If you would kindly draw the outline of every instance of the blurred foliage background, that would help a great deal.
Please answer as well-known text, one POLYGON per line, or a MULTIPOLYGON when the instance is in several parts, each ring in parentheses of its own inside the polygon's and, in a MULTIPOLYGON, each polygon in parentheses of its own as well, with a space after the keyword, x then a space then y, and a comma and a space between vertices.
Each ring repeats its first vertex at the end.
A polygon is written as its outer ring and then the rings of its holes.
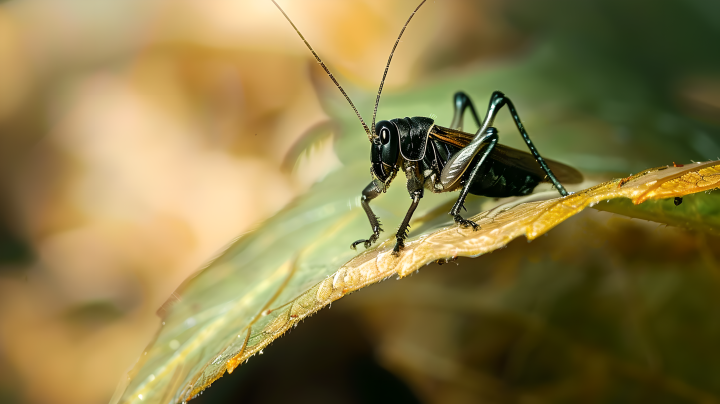
MULTIPOLYGON (((121 2, 14 0, 0 2, 0 401, 30 403, 104 403, 160 325, 155 312, 179 283, 234 237, 257 226, 345 158, 328 151, 315 164, 293 173, 280 168, 295 143, 315 124, 349 109, 271 2, 260 0, 128 0, 121 2)), ((414 402, 720 402, 720 322, 714 312, 720 301, 720 239, 714 234, 668 228, 598 212, 586 212, 531 244, 519 240, 495 254, 425 271, 401 282, 385 282, 346 298, 316 316, 206 392, 198 401, 324 401, 365 402, 383 399, 414 402)), ((517 70, 518 76, 500 75, 496 86, 513 98, 528 128, 563 123, 563 142, 539 149, 553 158, 576 166, 591 178, 608 178, 663 164, 720 157, 720 53, 714 51, 720 31, 720 3, 705 0, 431 1, 416 15, 395 56, 379 111, 417 88, 447 86, 446 100, 428 99, 428 105, 447 105, 436 114, 449 117, 452 92, 473 87, 472 77, 517 70)), ((344 0, 285 1, 281 4, 353 97, 368 120, 377 83, 396 35, 418 1, 344 0)), ((501 141, 518 147, 520 138, 510 134, 501 141)), ((482 107, 489 94, 470 93, 482 107)), ((364 136, 359 127, 343 136, 364 136)), ((554 139, 547 129, 538 139, 554 139)))

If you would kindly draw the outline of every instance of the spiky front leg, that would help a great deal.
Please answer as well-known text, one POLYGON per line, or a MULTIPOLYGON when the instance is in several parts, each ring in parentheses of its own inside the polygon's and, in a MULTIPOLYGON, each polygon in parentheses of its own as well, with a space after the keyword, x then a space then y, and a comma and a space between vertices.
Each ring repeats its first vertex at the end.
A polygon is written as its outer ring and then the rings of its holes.
POLYGON ((409 226, 409 223, 415 210, 417 207, 422 196, 422 192, 417 191, 412 196, 413 200, 411 205, 408 210, 405 217, 396 234, 396 244, 393 250, 393 254, 396 255, 404 248, 404 240, 407 238, 409 226))
POLYGON ((357 245, 362 244, 367 248, 377 241, 379 234, 383 231, 379 219, 373 212, 369 205, 369 202, 380 194, 374 181, 373 181, 362 191, 361 204, 369 220, 373 233, 368 239, 361 239, 356 241, 351 244, 351 249, 356 249, 357 245))
POLYGON ((421 173, 417 162, 404 161, 404 169, 407 180, 407 188, 409 195, 412 200, 412 203, 407 212, 405 217, 396 234, 396 244, 393 250, 393 254, 396 255, 404 248, 404 240, 407 238, 410 220, 424 193, 423 182, 424 184, 424 177, 421 173))

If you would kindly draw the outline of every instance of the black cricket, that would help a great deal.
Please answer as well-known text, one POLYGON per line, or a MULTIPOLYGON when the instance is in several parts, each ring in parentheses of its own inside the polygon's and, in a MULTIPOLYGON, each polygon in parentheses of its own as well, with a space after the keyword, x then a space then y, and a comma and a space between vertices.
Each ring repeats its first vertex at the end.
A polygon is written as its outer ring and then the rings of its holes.
POLYGON ((289 22, 354 110, 371 142, 371 172, 373 179, 362 192, 361 205, 367 216, 373 232, 369 238, 355 241, 351 246, 354 250, 359 243, 368 248, 378 240, 382 228, 379 220, 368 203, 386 190, 398 172, 402 170, 407 178, 407 189, 412 202, 396 234, 395 254, 402 249, 408 233, 409 223, 426 189, 435 193, 448 192, 460 190, 460 195, 449 213, 461 227, 480 228, 475 222, 463 218, 460 213, 468 193, 481 196, 498 197, 522 196, 531 193, 540 182, 551 182, 562 197, 569 195, 560 181, 573 184, 582 182, 582 175, 572 167, 550 160, 544 160, 535 147, 527 133, 511 100, 499 91, 493 92, 484 120, 481 120, 470 97, 462 91, 454 95, 454 115, 449 128, 436 125, 433 119, 425 117, 399 118, 375 122, 380 96, 393 54, 406 28, 413 17, 426 0, 419 4, 403 27, 390 54, 377 95, 371 127, 367 126, 349 97, 310 45, 278 4, 272 0, 289 22), (529 149, 529 153, 498 144, 498 130, 492 125, 501 107, 507 107, 520 133, 529 149), (474 134, 462 132, 464 114, 468 108, 480 129, 474 134))

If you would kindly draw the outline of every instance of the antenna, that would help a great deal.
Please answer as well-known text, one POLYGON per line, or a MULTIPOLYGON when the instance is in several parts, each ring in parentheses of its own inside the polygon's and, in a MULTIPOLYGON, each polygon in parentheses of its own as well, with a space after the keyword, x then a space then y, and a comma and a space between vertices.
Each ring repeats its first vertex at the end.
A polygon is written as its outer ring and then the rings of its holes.
MULTIPOLYGON (((374 134, 374 129, 371 131, 362 118, 357 109, 347 94, 324 63, 291 20, 283 10, 276 2, 275 0, 271 0, 286 18, 297 33, 322 67, 346 99, 356 114, 368 136, 369 140, 373 142, 374 134)), ((374 116, 373 118, 373 127, 374 125, 374 116)), ((376 105, 376 111, 377 109, 377 103, 376 105)), ((386 72, 387 74, 387 67, 386 72)))
POLYGON ((423 0, 416 8, 406 22, 401 31, 392 49, 381 81, 378 92, 375 105, 373 114, 371 127, 373 132, 372 135, 375 136, 375 124, 377 111, 383 87, 385 79, 387 75, 389 68, 393 55, 406 28, 414 16, 415 14, 426 1, 427 0, 423 0))

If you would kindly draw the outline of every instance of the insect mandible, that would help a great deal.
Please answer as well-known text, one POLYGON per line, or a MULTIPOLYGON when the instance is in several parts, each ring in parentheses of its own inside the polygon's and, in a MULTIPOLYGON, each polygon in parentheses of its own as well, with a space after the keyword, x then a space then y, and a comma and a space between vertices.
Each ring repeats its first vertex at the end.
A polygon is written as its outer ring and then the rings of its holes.
POLYGON ((463 92, 457 92, 453 98, 454 115, 450 127, 437 126, 429 117, 396 118, 375 123, 380 97, 393 55, 405 30, 415 14, 426 1, 421 1, 403 27, 390 53, 377 95, 371 126, 367 126, 354 104, 324 63, 280 6, 271 0, 286 18, 353 109, 371 142, 371 181, 362 192, 361 205, 367 216, 373 232, 369 238, 355 241, 350 245, 354 250, 359 243, 368 248, 378 240, 382 228, 379 220, 368 203, 385 191, 400 170, 407 177, 407 189, 412 202, 397 232, 394 253, 398 253, 404 246, 412 216, 424 194, 425 189, 435 193, 449 192, 460 190, 460 195, 449 213, 459 226, 479 230, 477 223, 461 217, 460 212, 468 194, 492 197, 522 196, 531 193, 540 182, 550 181, 562 197, 569 195, 561 182, 574 184, 582 181, 582 175, 573 168, 558 162, 543 159, 528 135, 511 100, 501 92, 495 91, 491 96, 485 119, 481 120, 470 97, 463 92), (502 107, 507 107, 530 153, 498 144, 498 130, 492 125, 502 107), (468 108, 480 129, 474 134, 461 131, 464 114, 468 108))

